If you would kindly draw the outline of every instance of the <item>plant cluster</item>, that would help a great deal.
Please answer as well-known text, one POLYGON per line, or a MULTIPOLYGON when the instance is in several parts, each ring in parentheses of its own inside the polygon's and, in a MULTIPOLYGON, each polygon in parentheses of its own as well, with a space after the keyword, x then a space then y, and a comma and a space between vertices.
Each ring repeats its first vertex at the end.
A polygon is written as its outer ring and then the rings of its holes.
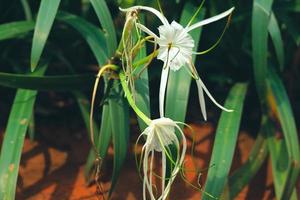
MULTIPOLYGON (((85 170, 87 179, 93 177, 100 190, 101 187, 99 180, 102 164, 112 141, 114 152, 114 159, 111 189, 108 194, 110 198, 126 158, 130 135, 129 124, 129 112, 130 108, 136 113, 141 133, 136 139, 136 144, 143 141, 141 156, 136 160, 143 187, 143 199, 167 199, 173 182, 179 173, 185 181, 185 155, 187 151, 187 142, 183 130, 184 126, 191 129, 185 122, 191 84, 195 79, 201 113, 204 120, 210 120, 205 101, 205 94, 222 112, 217 127, 211 158, 206 182, 204 186, 188 183, 191 187, 202 192, 202 199, 233 199, 249 182, 269 156, 271 160, 276 197, 280 199, 297 199, 295 185, 299 176, 299 146, 297 129, 289 98, 280 75, 289 70, 291 57, 285 55, 295 51, 299 43, 299 31, 293 25, 300 9, 298 0, 290 1, 254 0, 249 3, 228 1, 219 5, 217 1, 194 3, 187 1, 150 2, 151 6, 144 6, 145 2, 109 1, 100 0, 80 1, 41 0, 40 6, 28 0, 22 0, 19 4, 4 2, 3 6, 23 9, 26 20, 19 21, 22 15, 17 13, 15 17, 8 17, 4 15, 0 27, 1 63, 13 67, 5 72, 0 72, 0 86, 18 88, 7 123, 1 150, 0 161, 0 199, 14 199, 22 149, 26 133, 32 138, 36 137, 29 127, 34 123, 34 106, 38 91, 68 91, 76 99, 91 139, 92 148, 87 159, 85 170), (237 170, 229 174, 237 139, 247 92, 257 94, 260 106, 252 102, 248 105, 256 112, 256 117, 261 121, 255 144, 247 161, 237 170), (209 91, 199 75, 199 65, 195 55, 201 55, 203 66, 212 67, 212 72, 201 74, 202 79, 215 82, 217 86, 232 85, 224 106, 217 102, 213 96, 218 93, 209 91), (158 104, 159 117, 153 117, 154 109, 150 109, 150 79, 160 73, 158 104), (227 22, 221 31, 217 28, 205 35, 201 36, 202 27, 212 23, 227 18, 227 22), (11 47, 13 43, 22 47, 31 46, 30 62, 11 47), (170 14, 162 8, 172 5, 178 12, 182 11, 180 20, 168 21, 170 14), (97 63, 98 68, 92 70, 98 72, 91 74, 81 73, 89 70, 78 68, 78 65, 86 65, 86 60, 91 63, 97 63), (54 69, 55 75, 45 75, 57 63, 63 63, 65 75, 58 75, 54 69), (97 101, 98 88, 101 88, 101 117, 100 130, 95 124, 99 111, 97 101), (157 174, 153 169, 154 159, 158 154, 161 160, 161 173, 157 174), (207 50, 198 51, 200 36, 204 39, 207 50), (90 99, 81 91, 93 88, 90 99), (95 15, 100 20, 101 30, 95 24, 95 15), (30 63, 30 72, 19 66, 30 63), (206 54, 217 47, 220 54, 206 54), (153 182, 153 177, 158 177, 161 181, 157 186, 153 182), (217 65, 225 66, 223 70, 214 70, 217 65), (121 21, 125 24, 121 26, 114 26, 121 21), (161 71, 157 66, 162 60, 161 71), (34 29, 32 43, 30 33, 34 29), (213 16, 205 18, 206 12, 213 16), (282 137, 275 135, 279 131, 282 137), (255 85, 256 90, 248 85, 255 85), (65 34, 64 40, 59 39, 65 34)), ((196 173, 201 174, 201 170, 196 167, 196 173)))

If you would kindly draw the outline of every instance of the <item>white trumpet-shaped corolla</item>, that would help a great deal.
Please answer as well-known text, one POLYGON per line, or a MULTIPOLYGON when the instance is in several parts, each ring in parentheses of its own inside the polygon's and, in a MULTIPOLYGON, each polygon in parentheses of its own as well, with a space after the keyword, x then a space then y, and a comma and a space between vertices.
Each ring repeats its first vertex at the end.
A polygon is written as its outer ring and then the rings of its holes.
POLYGON ((186 151, 187 145, 186 139, 183 132, 177 124, 172 120, 168 118, 161 118, 152 120, 148 127, 142 132, 139 138, 142 136, 146 136, 146 141, 142 149, 142 154, 143 176, 143 200, 147 199, 147 191, 149 195, 151 200, 156 200, 154 199, 162 200, 166 199, 170 191, 173 182, 177 174, 180 170, 183 164, 186 151), (158 196, 154 195, 157 194, 157 190, 153 192, 153 171, 154 153, 156 152, 161 153, 162 157, 161 188, 161 194, 158 196), (170 176, 167 180, 166 177, 166 164, 169 159, 172 165, 170 176), (177 154, 175 158, 172 158, 172 154, 170 149, 170 145, 174 145, 176 148, 176 152, 177 154), (178 138, 175 133, 176 128, 180 134, 181 139, 182 143, 182 148, 180 148, 180 142, 178 138))
POLYGON ((160 88, 159 95, 159 104, 160 116, 163 117, 164 115, 164 102, 166 90, 167 83, 169 74, 169 70, 176 71, 182 67, 186 65, 188 70, 195 78, 198 89, 198 93, 201 111, 203 116, 206 121, 207 117, 203 90, 208 96, 214 104, 223 110, 229 112, 233 111, 228 109, 227 109, 222 106, 215 100, 206 87, 200 78, 192 63, 192 55, 198 53, 193 50, 195 47, 195 43, 189 32, 195 29, 219 20, 225 17, 230 15, 234 9, 234 7, 220 14, 213 17, 209 18, 188 26, 184 27, 175 21, 169 22, 162 13, 155 9, 150 7, 144 6, 135 6, 125 9, 120 9, 125 12, 144 10, 148 11, 152 13, 158 17, 162 23, 162 25, 158 27, 159 35, 157 35, 145 26, 137 22, 137 26, 143 31, 154 38, 155 41, 159 46, 157 58, 164 62, 161 78, 160 88))

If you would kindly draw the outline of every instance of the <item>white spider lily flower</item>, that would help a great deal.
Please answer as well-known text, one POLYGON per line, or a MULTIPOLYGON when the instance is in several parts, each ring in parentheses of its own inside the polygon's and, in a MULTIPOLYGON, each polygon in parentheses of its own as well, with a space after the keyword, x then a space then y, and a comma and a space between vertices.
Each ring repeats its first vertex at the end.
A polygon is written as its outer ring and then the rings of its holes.
POLYGON ((150 125, 142 132, 137 141, 142 137, 140 136, 146 136, 146 141, 142 149, 142 157, 141 157, 143 165, 143 200, 147 199, 147 191, 149 195, 151 200, 156 200, 154 199, 162 200, 166 199, 170 191, 173 182, 183 163, 184 159, 186 153, 187 145, 186 139, 183 132, 177 124, 172 120, 168 118, 159 118, 151 121, 150 125), (153 191, 153 163, 155 150, 157 152, 161 152, 162 158, 161 189, 162 191, 159 197, 155 197, 153 191), (171 162, 173 167, 171 171, 169 179, 166 182, 166 167, 167 159, 171 162), (175 145, 177 152, 176 160, 172 160, 169 145, 175 145), (176 128, 181 135, 182 146, 182 150, 180 152, 180 142, 178 138, 175 133, 176 128))
POLYGON ((189 32, 195 29, 219 20, 229 15, 233 12, 234 8, 232 8, 220 14, 213 17, 209 18, 188 26, 184 27, 175 21, 170 24, 163 14, 153 8, 144 6, 135 6, 125 9, 120 10, 126 12, 134 10, 144 10, 148 11, 152 13, 158 17, 162 23, 162 25, 158 27, 159 35, 158 36, 142 24, 138 23, 137 22, 137 26, 143 31, 154 38, 155 42, 159 45, 158 54, 157 58, 164 62, 161 78, 160 90, 159 95, 159 104, 160 116, 163 117, 164 115, 164 102, 166 89, 168 78, 169 70, 178 71, 182 66, 187 65, 189 70, 195 77, 198 89, 198 93, 201 111, 203 116, 205 120, 207 119, 204 96, 203 91, 207 94, 214 104, 223 110, 229 112, 234 111, 225 108, 218 103, 212 96, 204 84, 201 80, 194 67, 192 63, 192 55, 198 53, 193 51, 195 43, 189 32))

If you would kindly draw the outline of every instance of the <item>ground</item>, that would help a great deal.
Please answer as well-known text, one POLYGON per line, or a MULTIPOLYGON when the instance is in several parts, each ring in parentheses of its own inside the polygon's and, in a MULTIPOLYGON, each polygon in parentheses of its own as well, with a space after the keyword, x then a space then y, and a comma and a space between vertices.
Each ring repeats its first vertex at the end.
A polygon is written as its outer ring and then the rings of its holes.
MULTIPOLYGON (((22 200, 82 200, 86 200, 101 199, 100 195, 96 195, 96 189, 95 185, 87 186, 83 172, 84 164, 88 153, 89 145, 84 128, 78 131, 72 139, 64 140, 63 137, 59 137, 60 143, 55 147, 41 142, 33 142, 28 139, 25 141, 20 169, 20 175, 18 180, 17 199, 22 200)), ((131 200, 142 199, 142 185, 136 170, 133 151, 132 145, 120 177, 112 199, 124 199, 131 200)), ((264 163, 263 167, 251 183, 238 195, 236 199, 274 199, 274 191, 272 181, 272 175, 269 161, 264 163)), ((196 133, 195 159, 198 166, 203 169, 208 166, 215 131, 212 124, 206 123, 201 125, 191 124, 196 133)), ((233 163, 232 170, 238 167, 246 161, 254 141, 247 132, 240 132, 233 163)), ((178 177, 172 189, 171 195, 171 199, 177 200, 188 199, 200 199, 201 193, 194 190, 178 177)), ((110 173, 113 151, 110 147, 106 166, 103 173, 110 173)), ((51 130, 53 135, 63 135, 69 128, 52 129, 46 129, 51 130)), ((109 176, 103 176, 103 185, 105 191, 109 188, 109 176)), ((193 173, 188 173, 187 176, 189 181, 196 183, 197 175, 193 173)), ((189 169, 193 169, 190 153, 186 158, 186 165, 189 169)), ((191 147, 191 134, 186 130, 186 134, 189 141, 189 147, 191 147)), ((201 182, 205 183, 205 170, 201 182)))

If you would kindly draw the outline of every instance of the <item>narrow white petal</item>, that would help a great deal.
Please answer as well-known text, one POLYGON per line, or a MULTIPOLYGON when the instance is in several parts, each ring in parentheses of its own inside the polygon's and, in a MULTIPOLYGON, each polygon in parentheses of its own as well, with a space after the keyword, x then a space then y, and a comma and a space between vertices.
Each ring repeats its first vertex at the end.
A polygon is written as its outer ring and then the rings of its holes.
POLYGON ((169 22, 168 21, 162 13, 155 9, 151 7, 143 6, 132 6, 134 7, 125 8, 127 9, 119 8, 119 9, 124 12, 126 12, 134 10, 145 10, 150 12, 157 16, 161 21, 164 25, 169 25, 169 22))
POLYGON ((180 168, 180 158, 183 157, 179 155, 180 149, 179 141, 177 137, 176 136, 175 145, 177 149, 177 158, 175 162, 175 164, 173 170, 172 170, 168 181, 167 186, 166 186, 164 191, 162 191, 161 199, 167 199, 169 193, 171 189, 171 187, 173 183, 180 168))
POLYGON ((146 183, 145 178, 144 176, 143 183, 143 200, 144 200, 148 199, 146 197, 146 183))
POLYGON ((196 82, 198 90, 199 101, 202 114, 205 121, 207 120, 207 115, 206 111, 205 100, 202 87, 200 81, 198 80, 200 79, 196 80, 196 82))
POLYGON ((143 25, 139 23, 136 24, 138 28, 139 28, 146 33, 151 36, 155 38, 156 39, 160 38, 154 33, 146 27, 143 25))
POLYGON ((150 166, 149 179, 150 179, 149 183, 150 181, 150 189, 149 193, 152 194, 153 194, 152 184, 153 186, 152 182, 153 172, 153 165, 154 155, 154 151, 151 151, 150 166))
POLYGON ((148 179, 147 172, 147 165, 145 165, 149 163, 145 163, 145 160, 148 160, 148 153, 147 155, 145 151, 144 155, 143 160, 143 171, 144 175, 143 180, 143 200, 144 200, 148 199, 146 198, 147 194, 146 195, 147 191, 146 193, 147 183, 147 177, 148 179))
POLYGON ((153 151, 149 151, 148 147, 147 149, 146 147, 145 154, 145 155, 143 159, 143 163, 144 179, 145 183, 150 196, 151 200, 155 200, 155 198, 152 191, 152 184, 151 186, 149 182, 148 171, 148 162, 149 154, 153 151))
POLYGON ((166 156, 164 151, 162 151, 162 191, 166 190, 165 189, 165 185, 166 173, 166 156))
POLYGON ((234 8, 234 7, 220 14, 207 19, 203 20, 188 27, 186 27, 186 28, 188 32, 194 29, 211 23, 219 20, 229 15, 233 12, 234 8))
POLYGON ((200 82, 196 84, 200 84, 198 85, 201 86, 205 92, 214 104, 220 108, 221 109, 227 112, 231 112, 234 110, 227 109, 222 106, 215 100, 206 87, 200 78, 199 76, 197 82, 200 82))
POLYGON ((182 163, 183 163, 186 152, 187 147, 187 143, 186 138, 183 132, 177 124, 175 126, 179 131, 181 133, 182 139, 182 152, 180 160, 180 165, 182 165, 182 163))
POLYGON ((165 64, 162 71, 160 84, 159 95, 159 107, 160 117, 164 117, 164 102, 166 90, 168 77, 169 69, 169 68, 168 64, 165 64))

